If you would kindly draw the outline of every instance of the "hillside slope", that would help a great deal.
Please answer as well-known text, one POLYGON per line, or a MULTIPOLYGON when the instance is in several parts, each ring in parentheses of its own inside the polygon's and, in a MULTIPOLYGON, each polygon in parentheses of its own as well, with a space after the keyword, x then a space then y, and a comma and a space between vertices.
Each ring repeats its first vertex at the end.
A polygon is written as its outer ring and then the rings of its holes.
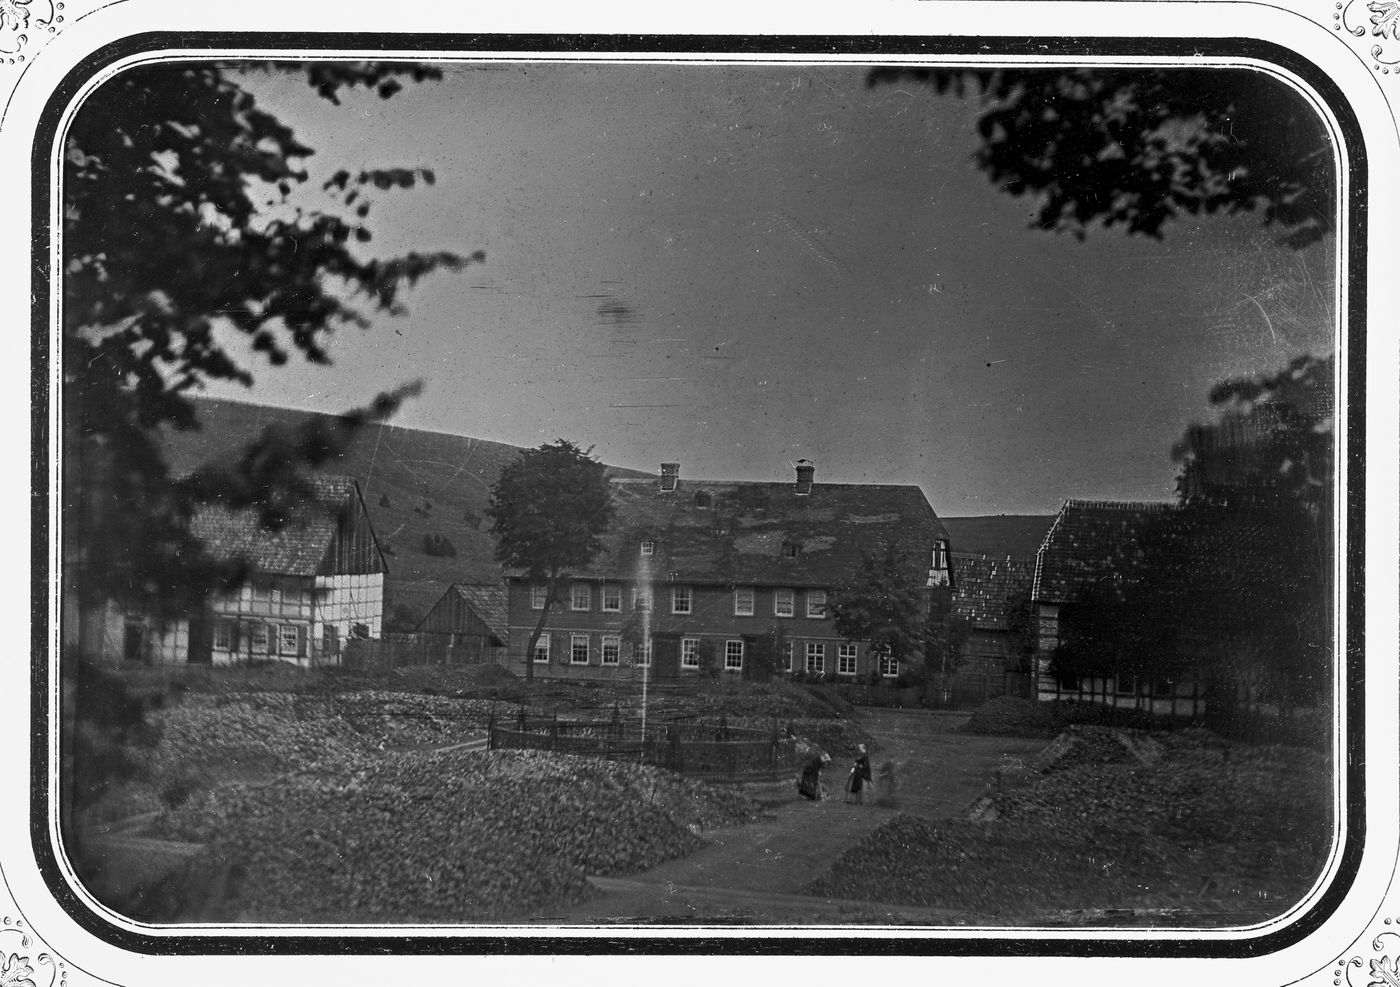
MULTIPOLYGON (((325 465, 325 470, 357 478, 390 569, 386 615, 395 629, 411 629, 452 582, 499 582, 501 576, 485 511, 491 487, 502 468, 521 451, 518 447, 477 438, 388 425, 372 425, 361 431, 338 462, 325 465), (455 549, 455 556, 430 555, 424 550, 427 536, 445 538, 455 549)), ((220 400, 198 400, 199 431, 169 435, 166 446, 171 467, 180 471, 236 454, 268 426, 294 428, 318 413, 220 400)), ((634 470, 612 470, 615 475, 641 476, 634 470)))
POLYGON ((1055 519, 1055 515, 995 515, 991 516, 942 517, 941 521, 948 532, 953 551, 983 554, 1000 557, 1011 556, 1033 560, 1045 536, 1055 519))

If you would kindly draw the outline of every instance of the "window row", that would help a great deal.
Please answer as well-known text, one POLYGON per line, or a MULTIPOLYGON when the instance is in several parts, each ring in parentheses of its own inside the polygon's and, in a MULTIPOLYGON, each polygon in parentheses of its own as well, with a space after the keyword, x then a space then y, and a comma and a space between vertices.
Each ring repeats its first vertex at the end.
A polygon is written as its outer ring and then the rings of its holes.
MULTIPOLYGON (((671 588, 670 612, 679 616, 694 613, 695 599, 694 587, 674 584, 671 588)), ((586 582, 573 582, 570 586, 568 601, 571 611, 590 611, 593 607, 594 586, 586 582)), ((791 588, 774 588, 773 593, 773 616, 790 618, 796 615, 797 591, 791 588)), ((732 594, 734 616, 756 616, 756 587, 735 587, 732 594)), ((621 584, 603 583, 598 591, 599 609, 603 612, 621 613, 623 594, 621 584)), ((827 615, 827 595, 825 590, 811 589, 804 592, 805 614, 807 618, 824 619, 827 615)), ((632 605, 634 609, 649 610, 653 607, 650 591, 643 587, 632 587, 632 605)), ((532 609, 541 610, 545 608, 548 587, 534 583, 530 589, 530 604, 532 609)))
MULTIPOLYGON (((596 654, 602 666, 617 666, 621 664, 622 643, 619 635, 603 635, 600 639, 598 649, 594 652, 591 641, 592 636, 587 634, 570 634, 567 656, 568 664, 590 665, 592 656, 596 654)), ((630 648, 631 663, 641 666, 650 666, 652 658, 652 643, 648 641, 630 648)), ((535 646, 534 661, 538 663, 548 663, 551 655, 551 634, 542 634, 535 646)))
MULTIPOLYGON (((253 654, 292 657, 305 657, 308 630, 304 625, 238 621, 226 619, 215 619, 212 624, 210 643, 212 650, 223 652, 249 652, 253 654)), ((323 650, 337 650, 336 629, 333 625, 325 625, 326 636, 323 640, 323 650)))

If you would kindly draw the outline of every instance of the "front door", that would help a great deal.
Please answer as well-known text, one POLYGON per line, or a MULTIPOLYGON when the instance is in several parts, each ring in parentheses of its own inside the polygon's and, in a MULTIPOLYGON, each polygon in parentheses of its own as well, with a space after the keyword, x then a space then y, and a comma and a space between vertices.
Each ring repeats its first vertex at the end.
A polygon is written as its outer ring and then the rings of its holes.
POLYGON ((123 649, 123 660, 132 664, 143 661, 143 646, 145 631, 145 627, 142 621, 134 619, 127 619, 124 624, 123 649))
POLYGON ((666 679, 673 680, 679 676, 680 638, 678 634, 658 634, 653 637, 654 651, 653 677, 658 680, 666 679))

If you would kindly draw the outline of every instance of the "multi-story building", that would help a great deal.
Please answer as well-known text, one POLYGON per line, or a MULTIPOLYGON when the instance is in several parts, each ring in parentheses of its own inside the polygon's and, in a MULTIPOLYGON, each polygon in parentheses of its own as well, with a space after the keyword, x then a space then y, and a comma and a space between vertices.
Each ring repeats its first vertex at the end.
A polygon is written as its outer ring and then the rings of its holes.
MULTIPOLYGON (((828 605, 829 594, 859 571, 865 553, 880 554, 893 544, 908 564, 910 581, 922 588, 948 587, 950 559, 947 534, 921 489, 912 485, 817 484, 813 464, 800 460, 792 483, 681 480, 678 463, 662 464, 660 478, 611 480, 616 516, 605 538, 607 547, 586 570, 569 574, 531 658, 538 676, 588 678, 640 677, 645 671, 658 680, 697 675, 710 660, 722 674, 743 674, 760 640, 776 627, 785 631, 786 650, 778 659, 779 671, 808 672, 840 681, 898 676, 898 663, 836 633, 828 605)), ((545 607, 546 587, 517 572, 508 574, 509 664, 523 671, 528 640, 545 607)))

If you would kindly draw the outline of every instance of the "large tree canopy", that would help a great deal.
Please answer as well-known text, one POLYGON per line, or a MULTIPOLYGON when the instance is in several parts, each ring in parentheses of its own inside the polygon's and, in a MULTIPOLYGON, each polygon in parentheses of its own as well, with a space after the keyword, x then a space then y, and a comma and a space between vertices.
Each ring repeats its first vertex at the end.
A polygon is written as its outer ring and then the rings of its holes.
POLYGON ((503 469, 492 489, 487 511, 496 541, 496 557, 505 567, 522 570, 533 582, 544 585, 545 596, 539 619, 526 645, 526 680, 533 678, 533 654, 552 607, 557 600, 561 574, 586 568, 604 548, 602 537, 612 523, 615 511, 606 466, 576 444, 560 439, 523 452, 503 469))
POLYGON ((66 517, 86 596, 153 597, 174 604, 232 576, 203 558, 188 532, 188 519, 199 502, 216 499, 232 506, 257 505, 269 525, 277 525, 300 496, 299 469, 325 461, 357 424, 390 413, 407 392, 385 395, 337 423, 296 436, 267 436, 240 461, 190 479, 169 477, 155 433, 159 427, 195 428, 190 394, 212 380, 252 383, 254 368, 241 361, 227 342, 242 336, 273 367, 295 355, 313 363, 329 363, 328 338, 336 328, 369 326, 371 313, 399 313, 402 291, 435 270, 455 270, 483 256, 434 251, 379 258, 368 253, 368 218, 375 194, 435 180, 425 168, 394 168, 336 172, 323 185, 325 208, 300 206, 297 190, 310 180, 303 163, 313 152, 277 117, 261 108, 242 82, 252 72, 299 73, 320 96, 335 103, 346 89, 362 86, 388 99, 408 80, 420 82, 437 77, 435 70, 388 63, 231 66, 201 63, 128 69, 97 88, 79 110, 66 137, 63 182, 63 301, 62 356, 66 460, 64 482, 66 517))
POLYGON ((1263 73, 1243 70, 1122 68, 1030 68, 960 69, 891 67, 871 71, 871 85, 913 82, 980 101, 975 162, 998 187, 1014 195, 1036 195, 1041 198, 1033 226, 1082 236, 1090 225, 1123 226, 1130 232, 1159 238, 1170 220, 1183 215, 1258 211, 1292 248, 1306 246, 1334 229, 1333 199, 1337 182, 1322 120, 1299 95, 1263 73))

